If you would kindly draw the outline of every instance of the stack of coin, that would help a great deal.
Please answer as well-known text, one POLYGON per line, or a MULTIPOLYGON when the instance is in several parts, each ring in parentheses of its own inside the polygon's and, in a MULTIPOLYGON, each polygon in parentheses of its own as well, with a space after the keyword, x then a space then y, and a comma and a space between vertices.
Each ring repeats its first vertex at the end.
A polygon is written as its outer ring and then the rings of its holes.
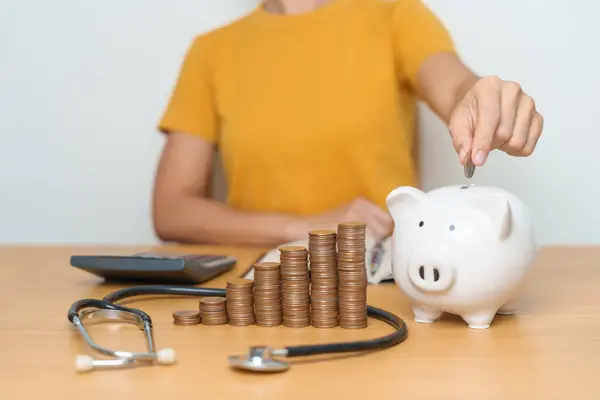
POLYGON ((318 328, 332 328, 338 326, 339 322, 338 305, 338 276, 336 261, 336 232, 333 230, 316 230, 309 232, 309 253, 311 284, 311 326, 318 328))
POLYGON ((337 239, 338 254, 337 255, 338 269, 339 323, 340 327, 348 329, 358 329, 367 327, 367 292, 366 251, 365 241, 366 237, 366 224, 359 222, 347 222, 338 224, 337 239))
POLYGON ((266 327, 278 326, 282 324, 281 285, 280 263, 276 262, 259 262, 254 264, 254 309, 256 321, 256 325, 266 327))
POLYGON ((282 292, 282 303, 283 325, 287 327, 298 328, 310 326, 310 280, 308 268, 308 251, 305 247, 299 246, 284 246, 280 248, 280 268, 282 292))
POLYGON ((181 311, 176 311, 172 314, 173 320, 174 325, 184 326, 188 326, 195 325, 199 324, 201 320, 201 317, 199 312, 195 310, 183 310, 181 311))
POLYGON ((199 306, 200 312, 202 316, 202 325, 217 325, 226 324, 228 321, 226 306, 226 299, 221 297, 205 297, 200 300, 199 306))
POLYGON ((229 323, 231 326, 245 326, 255 324, 255 317, 253 303, 253 291, 254 281, 247 279, 239 278, 227 282, 226 289, 226 305, 229 323))

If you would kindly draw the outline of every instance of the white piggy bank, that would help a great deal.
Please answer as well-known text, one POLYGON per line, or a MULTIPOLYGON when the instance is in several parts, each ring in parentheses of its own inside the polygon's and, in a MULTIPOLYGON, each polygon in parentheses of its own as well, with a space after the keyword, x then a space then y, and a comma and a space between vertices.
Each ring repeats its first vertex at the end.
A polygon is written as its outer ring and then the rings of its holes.
POLYGON ((398 187, 387 196, 387 206, 395 224, 391 246, 392 265, 395 282, 411 301, 415 321, 425 323, 434 322, 444 312, 460 315, 472 329, 487 329, 497 313, 510 314, 514 311, 513 305, 533 264, 538 251, 528 210, 518 198, 502 189, 471 185, 442 187, 426 193, 412 187, 398 187))

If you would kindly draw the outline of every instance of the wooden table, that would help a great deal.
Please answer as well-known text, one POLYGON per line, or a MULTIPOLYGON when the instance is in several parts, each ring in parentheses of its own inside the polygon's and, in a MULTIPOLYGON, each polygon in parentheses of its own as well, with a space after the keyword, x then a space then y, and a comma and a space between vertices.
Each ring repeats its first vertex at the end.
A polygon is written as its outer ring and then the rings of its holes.
MULTIPOLYGON (((471 331, 460 319, 449 317, 431 325, 414 323, 406 301, 393 284, 385 284, 369 287, 368 303, 391 311, 406 319, 409 327, 409 338, 397 347, 369 354, 296 360, 288 372, 270 375, 241 373, 228 368, 227 355, 246 352, 248 346, 266 344, 273 346, 371 338, 392 332, 390 327, 378 321, 372 321, 366 330, 272 328, 217 326, 178 327, 172 324, 171 313, 177 309, 197 307, 197 299, 181 298, 156 300, 145 298, 129 303, 150 313, 154 320, 157 347, 174 347, 179 358, 176 365, 77 374, 74 368, 75 355, 86 352, 86 346, 66 319, 67 310, 73 301, 85 297, 99 298, 118 287, 105 285, 98 278, 69 266, 71 254, 129 254, 154 248, 9 247, 0 249, 0 400, 38 398, 169 399, 347 399, 372 397, 378 399, 600 399, 600 248, 546 248, 542 250, 535 278, 525 293, 517 316, 498 316, 488 331, 471 331)), ((100 344, 124 349, 144 350, 143 334, 134 327, 94 326, 90 333, 100 344)), ((224 287, 225 281, 246 267, 265 249, 239 248, 172 247, 163 249, 188 252, 215 252, 234 255, 240 260, 235 270, 209 283, 213 287, 224 287)))

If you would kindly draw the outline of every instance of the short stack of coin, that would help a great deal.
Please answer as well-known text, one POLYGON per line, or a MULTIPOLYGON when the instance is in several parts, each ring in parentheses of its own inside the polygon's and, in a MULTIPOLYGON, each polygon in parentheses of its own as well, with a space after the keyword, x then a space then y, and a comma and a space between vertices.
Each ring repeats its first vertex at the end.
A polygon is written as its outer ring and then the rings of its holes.
POLYGON ((183 326, 197 325, 201 322, 201 317, 199 311, 193 310, 183 310, 181 311, 176 311, 172 314, 173 320, 174 325, 183 326))
POLYGON ((228 317, 226 307, 226 299, 221 297, 205 297, 200 300, 199 306, 200 312, 202 316, 202 325, 217 325, 226 324, 228 321, 228 317))
POLYGON ((280 248, 280 268, 282 292, 282 303, 283 325, 287 327, 298 328, 310 326, 310 278, 308 268, 308 252, 307 248, 300 246, 284 246, 280 248))
POLYGON ((258 262, 254 264, 254 293, 253 298, 254 302, 255 322, 257 326, 270 327, 281 325, 283 321, 281 299, 281 284, 280 263, 276 262, 258 262))
POLYGON ((311 284, 311 326, 318 328, 332 328, 338 326, 339 322, 338 303, 338 275, 336 261, 336 232, 333 230, 316 230, 309 232, 309 253, 311 284))
POLYGON ((254 284, 253 280, 247 279, 239 278, 227 282, 226 287, 226 306, 229 324, 233 326, 245 326, 255 324, 255 317, 253 303, 253 288, 254 284))
POLYGON ((368 285, 366 267, 366 224, 359 222, 346 222, 338 224, 337 239, 337 245, 338 251, 337 255, 338 275, 339 326, 348 329, 358 329, 367 327, 367 289, 368 285))

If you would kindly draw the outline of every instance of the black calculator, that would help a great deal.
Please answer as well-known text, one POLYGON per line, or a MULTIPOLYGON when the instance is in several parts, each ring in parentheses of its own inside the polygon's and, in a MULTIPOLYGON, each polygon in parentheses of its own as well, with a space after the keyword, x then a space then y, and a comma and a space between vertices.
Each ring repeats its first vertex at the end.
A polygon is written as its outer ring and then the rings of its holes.
POLYGON ((157 284, 192 284, 205 282, 233 268, 238 260, 233 257, 225 255, 207 254, 184 254, 153 252, 143 252, 128 256, 116 255, 72 255, 70 261, 71 266, 81 269, 110 281, 143 282, 157 284))

